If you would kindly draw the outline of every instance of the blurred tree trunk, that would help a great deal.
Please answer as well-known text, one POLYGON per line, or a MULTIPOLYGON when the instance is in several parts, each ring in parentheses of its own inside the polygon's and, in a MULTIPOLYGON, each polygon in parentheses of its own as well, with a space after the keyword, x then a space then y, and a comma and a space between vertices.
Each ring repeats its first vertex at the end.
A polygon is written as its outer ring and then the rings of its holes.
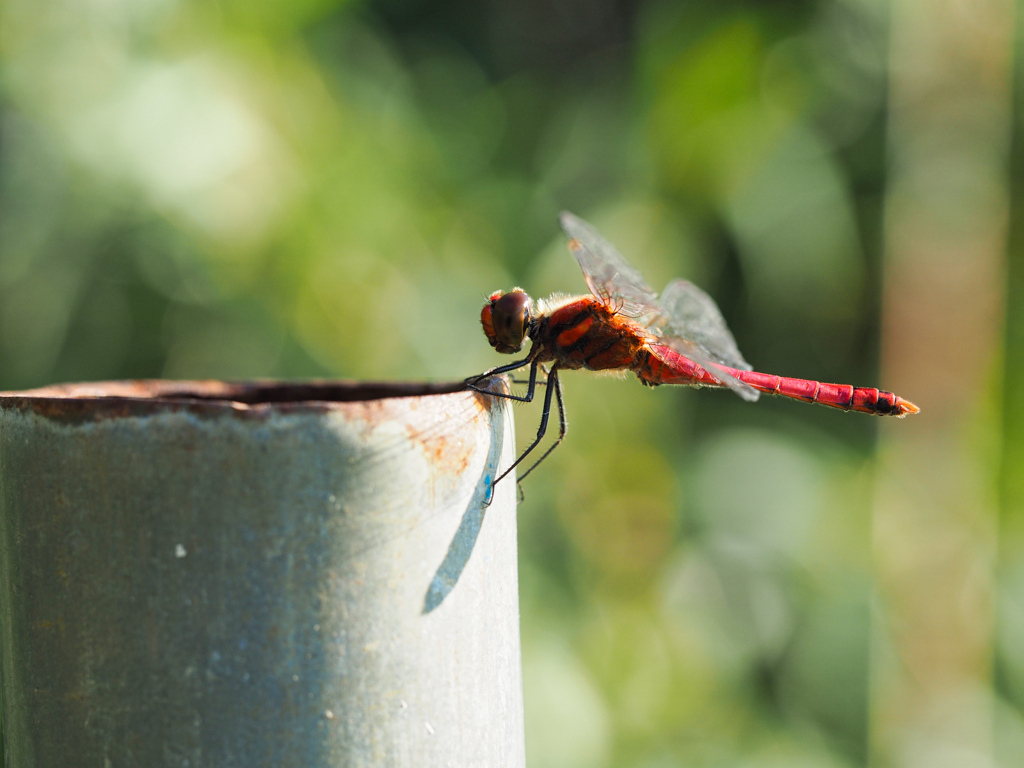
POLYGON ((874 764, 884 766, 990 765, 993 759, 994 704, 990 688, 994 626, 998 444, 998 379, 1003 326, 1003 295, 1009 191, 1005 172, 1012 115, 1011 82, 1014 11, 1011 0, 893 0, 891 17, 889 163, 885 227, 886 262, 881 373, 886 386, 920 405, 923 413, 906 423, 884 425, 878 469, 874 531, 878 599, 872 661, 871 755, 874 764))
MULTIPOLYGON (((1024 709, 1024 146, 1020 116, 1024 107, 1024 82, 1019 74, 1023 62, 1021 31, 1018 24, 1015 64, 1014 105, 1016 117, 1010 164, 1010 240, 1007 291, 1000 496, 999 583, 996 624, 995 688, 997 693, 1017 709, 1016 717, 996 721, 996 755, 1015 755, 1019 762, 1021 747, 1019 720, 1024 709)), ((1012 765, 1011 758, 1002 761, 1012 765)))

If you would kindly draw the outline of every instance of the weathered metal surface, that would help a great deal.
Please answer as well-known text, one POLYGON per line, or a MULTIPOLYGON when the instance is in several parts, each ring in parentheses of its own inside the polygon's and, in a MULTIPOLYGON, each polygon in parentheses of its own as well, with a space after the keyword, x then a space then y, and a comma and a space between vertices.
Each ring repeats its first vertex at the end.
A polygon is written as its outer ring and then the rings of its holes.
POLYGON ((276 384, 231 385, 215 382, 123 382, 0 394, 0 615, 3 724, 7 764, 21 768, 86 765, 99 766, 522 766, 524 762, 513 481, 500 484, 492 506, 484 506, 492 478, 514 455, 510 411, 498 400, 468 392, 414 396, 447 390, 398 385, 276 384))

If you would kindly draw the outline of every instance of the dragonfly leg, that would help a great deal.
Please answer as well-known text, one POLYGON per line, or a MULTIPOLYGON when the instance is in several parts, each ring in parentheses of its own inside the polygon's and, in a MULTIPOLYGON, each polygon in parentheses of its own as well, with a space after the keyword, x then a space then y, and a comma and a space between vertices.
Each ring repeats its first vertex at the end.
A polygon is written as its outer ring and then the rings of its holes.
MULTIPOLYGON (((560 383, 558 378, 556 365, 552 369, 548 377, 548 386, 546 390, 541 421, 535 439, 503 473, 492 483, 492 494, 493 487, 515 469, 541 442, 546 432, 551 410, 552 396, 558 391, 558 404, 560 416, 560 435, 557 442, 560 442, 565 432, 564 404, 562 400, 560 383)), ((543 455, 541 462, 555 446, 554 445, 543 455)), ((535 365, 531 377, 531 392, 535 371, 535 365)), ((532 471, 536 463, 528 471, 532 471)))
POLYGON ((526 359, 493 369, 465 380, 465 386, 470 389, 493 396, 520 402, 532 402, 537 381, 537 371, 539 363, 535 360, 529 357, 526 359), (519 396, 509 393, 496 392, 488 389, 481 388, 475 384, 485 378, 519 369, 527 365, 531 366, 527 393, 523 396, 519 396))
MULTIPOLYGON (((544 379, 537 379, 536 384, 540 386, 547 386, 547 378, 549 373, 548 366, 541 364, 539 368, 544 375, 544 379)), ((514 378, 510 378, 510 382, 516 384, 529 384, 528 380, 514 378)))
MULTIPOLYGON (((538 460, 531 465, 518 479, 520 483, 539 465, 543 462, 562 441, 566 435, 567 429, 567 425, 562 390, 559 379, 553 371, 553 375, 549 379, 551 386, 549 390, 554 388, 559 415, 559 433, 556 439, 538 460)), ((546 397, 546 402, 550 401, 550 397, 546 397)), ((546 417, 547 409, 544 416, 546 417)))

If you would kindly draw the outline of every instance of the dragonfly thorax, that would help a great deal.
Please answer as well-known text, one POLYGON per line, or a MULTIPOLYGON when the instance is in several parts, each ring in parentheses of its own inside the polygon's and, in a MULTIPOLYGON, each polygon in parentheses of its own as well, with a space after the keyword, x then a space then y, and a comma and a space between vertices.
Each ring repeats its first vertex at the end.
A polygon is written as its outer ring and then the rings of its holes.
POLYGON ((534 312, 532 299, 522 289, 516 288, 508 292, 496 292, 490 296, 488 302, 481 311, 481 324, 491 346, 501 353, 512 354, 520 351, 527 336, 534 312))

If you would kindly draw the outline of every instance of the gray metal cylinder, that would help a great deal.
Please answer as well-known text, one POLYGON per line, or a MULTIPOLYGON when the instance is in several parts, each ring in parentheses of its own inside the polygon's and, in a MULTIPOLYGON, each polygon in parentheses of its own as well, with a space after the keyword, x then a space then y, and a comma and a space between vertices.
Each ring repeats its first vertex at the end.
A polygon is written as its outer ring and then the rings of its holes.
POLYGON ((6 764, 20 768, 111 767, 523 766, 524 756, 516 558, 515 482, 500 483, 489 507, 491 481, 514 454, 510 411, 503 401, 448 386, 135 382, 76 385, 0 395, 0 684, 6 764))

